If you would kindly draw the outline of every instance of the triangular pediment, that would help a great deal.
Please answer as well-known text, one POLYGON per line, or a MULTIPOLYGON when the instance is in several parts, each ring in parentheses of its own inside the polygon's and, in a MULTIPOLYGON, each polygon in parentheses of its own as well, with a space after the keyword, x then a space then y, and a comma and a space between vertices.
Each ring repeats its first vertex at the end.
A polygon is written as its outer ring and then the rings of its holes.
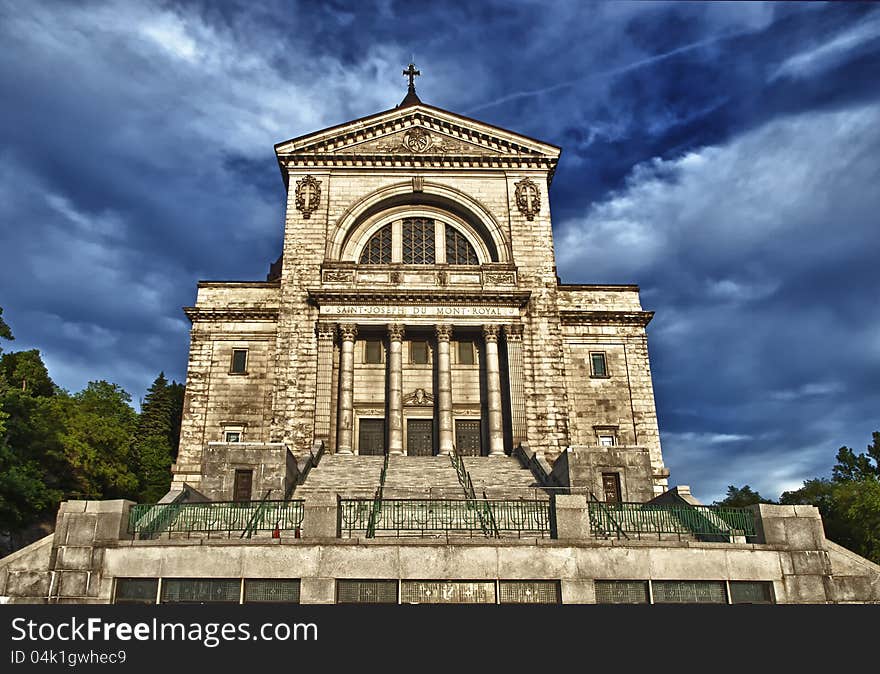
POLYGON ((279 158, 306 155, 332 157, 423 156, 494 157, 529 158, 556 161, 560 151, 558 147, 425 104, 419 104, 397 108, 300 137, 275 145, 279 158))

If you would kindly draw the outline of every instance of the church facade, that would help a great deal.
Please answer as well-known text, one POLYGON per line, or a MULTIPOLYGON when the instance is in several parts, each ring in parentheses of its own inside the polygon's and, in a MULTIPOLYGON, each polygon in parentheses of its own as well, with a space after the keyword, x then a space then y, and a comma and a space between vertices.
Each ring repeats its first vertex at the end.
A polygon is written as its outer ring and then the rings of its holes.
POLYGON ((703 506, 681 485, 670 488, 661 450, 646 336, 652 313, 643 309, 634 285, 566 285, 556 276, 549 194, 560 148, 424 104, 415 93, 409 66, 410 89, 402 103, 390 110, 281 143, 275 148, 287 195, 283 251, 263 282, 201 281, 195 305, 184 309, 193 325, 180 446, 170 492, 157 504, 72 500, 61 503, 54 533, 0 560, 0 603, 580 603, 880 603, 880 567, 826 539, 817 508, 759 504, 741 509, 703 506))
POLYGON ((636 285, 567 285, 560 282, 554 261, 549 192, 560 148, 426 105, 411 91, 401 105, 392 110, 278 144, 275 150, 288 193, 283 254, 264 283, 201 282, 196 305, 185 309, 193 325, 181 453, 173 472, 176 485, 188 484, 213 498, 233 498, 236 471, 252 471, 251 492, 290 493, 285 457, 270 447, 285 445, 298 454, 322 449, 337 454, 432 456, 457 450, 467 456, 508 456, 522 443, 551 463, 567 449, 589 458, 594 470, 578 480, 597 494, 614 489, 620 501, 644 501, 665 491, 668 474, 662 460, 645 329, 653 314, 641 308, 636 285), (240 443, 237 462, 214 459, 230 439, 240 443), (245 460, 242 447, 255 447, 245 460))

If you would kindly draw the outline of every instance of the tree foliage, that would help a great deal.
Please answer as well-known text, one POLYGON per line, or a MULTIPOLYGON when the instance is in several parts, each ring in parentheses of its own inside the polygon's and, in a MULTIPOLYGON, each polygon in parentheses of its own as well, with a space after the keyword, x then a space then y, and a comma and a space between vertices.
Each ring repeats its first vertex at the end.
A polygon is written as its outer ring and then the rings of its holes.
POLYGON ((723 500, 714 502, 712 505, 734 507, 744 507, 759 503, 773 503, 773 501, 764 498, 756 491, 752 490, 749 485, 745 485, 739 488, 729 484, 726 497, 723 500))

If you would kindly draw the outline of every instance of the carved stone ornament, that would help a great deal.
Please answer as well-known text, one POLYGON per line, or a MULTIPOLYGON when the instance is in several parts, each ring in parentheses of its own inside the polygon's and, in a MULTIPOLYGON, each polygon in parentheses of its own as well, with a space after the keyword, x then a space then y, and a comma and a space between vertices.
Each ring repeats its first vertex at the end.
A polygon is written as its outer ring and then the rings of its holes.
POLYGON ((508 272, 488 272, 484 274, 484 282, 489 284, 504 285, 510 285, 515 283, 515 278, 513 274, 508 272))
POLYGON ((355 324, 344 323, 339 325, 339 331, 340 335, 344 341, 354 341, 358 332, 357 327, 355 324))
POLYGON ((448 283, 448 273, 442 270, 437 273, 437 281, 438 285, 442 286, 446 286, 448 283))
POLYGON ((504 332, 508 341, 522 341, 523 333, 524 329, 522 323, 512 323, 504 326, 504 332))
POLYGON ((426 151, 432 145, 432 138, 428 131, 419 127, 414 127, 405 134, 403 142, 406 147, 413 152, 418 153, 426 151))
POLYGON ((494 324, 488 324, 483 326, 483 334, 485 342, 497 342, 499 333, 499 326, 494 324))
POLYGON ((398 271, 391 271, 390 274, 390 283, 395 284, 400 284, 402 279, 402 274, 398 271))
POLYGON ((311 175, 306 175, 305 177, 297 181, 296 186, 295 198, 296 208, 302 212, 304 219, 309 219, 311 214, 319 207, 320 203, 321 190, 320 187, 321 183, 311 175))
POLYGON ((528 177, 516 183, 515 197, 517 206, 521 213, 523 213, 529 221, 533 220, 535 215, 540 211, 541 202, 540 191, 537 184, 528 177))
POLYGON ((405 327, 401 324, 388 324, 387 329, 390 340, 395 341, 400 341, 403 339, 405 332, 405 327))
POLYGON ((323 282, 352 282, 354 278, 352 271, 348 271, 326 270, 323 275, 323 282))
POLYGON ((448 324, 439 324, 435 326, 436 336, 438 341, 442 341, 449 342, 451 338, 452 334, 452 326, 448 324))
POLYGON ((404 396, 403 403, 407 405, 424 406, 431 406, 434 402, 433 396, 422 388, 418 388, 414 391, 404 396))

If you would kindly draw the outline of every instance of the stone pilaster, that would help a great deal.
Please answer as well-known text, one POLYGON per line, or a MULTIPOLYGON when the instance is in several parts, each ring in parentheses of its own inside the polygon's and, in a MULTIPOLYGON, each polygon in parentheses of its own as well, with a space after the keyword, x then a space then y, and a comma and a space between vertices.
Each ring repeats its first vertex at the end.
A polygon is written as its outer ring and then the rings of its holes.
POLYGON ((337 431, 337 453, 344 454, 353 454, 353 381, 354 359, 354 342, 357 332, 357 326, 353 324, 340 324, 339 329, 342 341, 340 364, 340 382, 337 431))
POLYGON ((439 454, 448 454, 452 452, 453 444, 452 389, 451 377, 450 344, 452 329, 450 325, 441 324, 436 326, 437 347, 438 407, 439 447, 439 454))
POLYGON ((315 426, 315 438, 323 440, 329 447, 331 418, 331 400, 333 373, 333 351, 336 328, 334 323, 319 322, 317 326, 318 346, 318 363, 316 393, 315 426))
POLYGON ((518 323, 503 326, 507 345, 508 379, 510 387, 511 423, 513 445, 516 446, 520 443, 528 440, 527 433, 523 379, 524 377, 522 351, 523 325, 518 323))
POLYGON ((402 342, 405 328, 399 324, 388 324, 389 342, 388 369, 388 453, 398 455, 403 454, 403 413, 402 390, 402 342))
POLYGON ((496 456, 504 455, 501 392, 500 379, 500 369, 498 347, 499 325, 483 325, 483 333, 485 345, 486 379, 489 432, 489 456, 496 456))

